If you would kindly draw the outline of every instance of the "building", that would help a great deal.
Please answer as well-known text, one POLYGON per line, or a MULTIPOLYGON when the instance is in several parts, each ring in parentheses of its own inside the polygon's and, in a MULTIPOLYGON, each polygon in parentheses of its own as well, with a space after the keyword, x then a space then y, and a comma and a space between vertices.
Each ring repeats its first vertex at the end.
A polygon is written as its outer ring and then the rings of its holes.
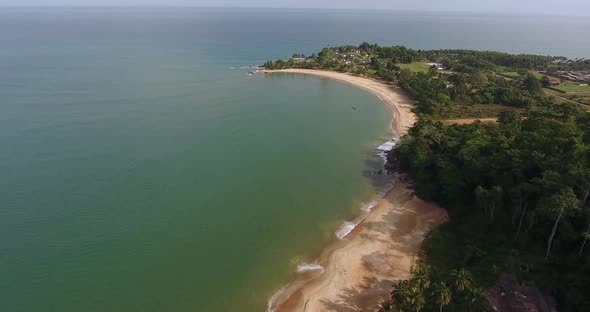
POLYGON ((438 70, 444 70, 446 69, 442 63, 427 63, 429 66, 434 67, 438 70))

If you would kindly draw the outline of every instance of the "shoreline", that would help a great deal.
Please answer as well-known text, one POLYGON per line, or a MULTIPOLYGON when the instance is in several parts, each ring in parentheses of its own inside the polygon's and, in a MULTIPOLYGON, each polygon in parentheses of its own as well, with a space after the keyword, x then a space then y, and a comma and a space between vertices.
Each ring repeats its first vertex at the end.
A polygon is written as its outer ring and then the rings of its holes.
POLYGON ((301 69, 264 70, 258 72, 265 74, 281 73, 309 75, 335 80, 349 84, 366 91, 376 96, 393 110, 394 114, 391 124, 391 130, 394 131, 394 134, 400 137, 404 135, 419 118, 411 111, 414 106, 414 102, 401 88, 386 83, 380 80, 358 76, 354 76, 350 74, 323 70, 301 69))
MULTIPOLYGON (((374 311, 388 295, 394 282, 409 278, 411 268, 417 258, 424 237, 431 228, 446 221, 448 217, 445 210, 431 203, 425 202, 415 197, 407 182, 395 182, 394 186, 383 196, 377 199, 374 206, 350 233, 341 239, 336 239, 323 248, 319 256, 313 262, 306 264, 311 270, 301 272, 270 298, 266 312, 301 311, 374 311)), ((285 73, 311 75, 345 82, 369 92, 378 97, 392 109, 393 117, 390 126, 395 135, 402 137, 418 118, 411 110, 415 103, 398 87, 392 86, 382 81, 330 71, 299 69, 287 69, 285 70, 261 70, 264 74, 285 73)))

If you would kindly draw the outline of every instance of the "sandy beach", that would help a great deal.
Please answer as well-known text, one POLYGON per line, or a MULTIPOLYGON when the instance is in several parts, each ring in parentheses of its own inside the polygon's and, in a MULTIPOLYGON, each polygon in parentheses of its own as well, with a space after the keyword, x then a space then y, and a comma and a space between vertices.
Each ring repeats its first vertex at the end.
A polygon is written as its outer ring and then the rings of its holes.
MULTIPOLYGON (((382 301, 387 298, 394 282, 409 278, 411 268, 417 259, 424 236, 431 229, 447 220, 446 210, 421 200, 414 195, 407 183, 397 182, 394 186, 377 204, 360 224, 344 239, 335 241, 326 247, 313 263, 323 266, 324 271, 314 271, 302 274, 277 293, 269 302, 268 311, 304 311, 308 312, 325 311, 351 312, 356 311, 375 311, 382 301)), ((391 107, 395 114, 392 124, 392 129, 401 136, 417 121, 417 117, 411 110, 414 104, 399 88, 380 81, 336 72, 298 69, 289 69, 276 71, 265 71, 265 73, 279 72, 314 75, 346 82, 375 94, 391 107)))

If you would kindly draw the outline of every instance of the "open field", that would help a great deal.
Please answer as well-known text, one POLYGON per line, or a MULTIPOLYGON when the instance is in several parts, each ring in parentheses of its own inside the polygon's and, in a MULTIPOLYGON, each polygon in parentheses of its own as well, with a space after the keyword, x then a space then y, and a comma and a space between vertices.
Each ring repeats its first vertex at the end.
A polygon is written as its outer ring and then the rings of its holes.
POLYGON ((586 111, 590 111, 590 96, 587 97, 578 95, 574 96, 566 94, 561 93, 550 89, 544 88, 544 91, 546 95, 552 96, 556 99, 557 103, 569 103, 579 105, 586 111))
POLYGON ((478 104, 474 105, 464 105, 455 110, 446 112, 441 115, 445 119, 468 118, 481 118, 498 117, 500 113, 508 111, 518 111, 519 109, 514 107, 492 104, 478 104))
POLYGON ((571 82, 566 82, 554 87, 556 89, 558 89, 568 93, 572 92, 581 93, 586 93, 590 94, 590 86, 579 86, 578 84, 571 82))
POLYGON ((587 105, 590 106, 590 93, 588 94, 567 94, 564 96, 568 99, 576 102, 583 105, 587 105))
POLYGON ((498 75, 512 78, 518 78, 520 75, 516 72, 497 72, 498 75))
POLYGON ((405 64, 399 63, 401 64, 395 64, 398 66, 402 69, 408 69, 413 72, 426 72, 430 69, 430 65, 427 64, 429 63, 423 62, 414 62, 409 64, 405 64))
MULTIPOLYGON (((499 67, 495 74, 497 74, 504 77, 513 78, 517 78, 521 76, 515 71, 511 68, 499 67)), ((528 71, 533 74, 536 78, 541 79, 544 75, 538 72, 534 71, 528 71)))
POLYGON ((495 122, 499 119, 497 118, 494 117, 490 118, 471 118, 451 119, 444 119, 440 120, 443 124, 450 125, 454 125, 454 124, 458 125, 469 124, 473 123, 477 121, 484 122, 495 122))

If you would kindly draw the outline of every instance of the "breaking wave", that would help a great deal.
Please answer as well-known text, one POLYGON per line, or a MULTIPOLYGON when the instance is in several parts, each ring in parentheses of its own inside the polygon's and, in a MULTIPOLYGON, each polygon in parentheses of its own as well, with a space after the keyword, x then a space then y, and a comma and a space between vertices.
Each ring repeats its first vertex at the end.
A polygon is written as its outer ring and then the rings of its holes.
MULTIPOLYGON (((375 200, 371 202, 370 203, 363 207, 363 211, 368 212, 369 212, 378 204, 378 200, 375 200)), ((381 195, 379 196, 381 197, 385 194, 381 195)))
POLYGON ((343 224, 335 233, 336 237, 339 239, 343 239, 355 229, 362 220, 357 221, 359 222, 350 222, 348 221, 343 224))
POLYGON ((274 309, 275 302, 285 291, 288 288, 289 284, 288 284, 284 286, 272 295, 267 302, 267 305, 266 312, 272 312, 276 311, 274 309))
MULTIPOLYGON (((342 224, 339 229, 335 232, 335 236, 339 239, 343 239, 351 233, 366 217, 376 205, 380 202, 376 199, 365 205, 362 209, 365 213, 364 215, 360 217, 353 221, 347 221, 342 224)), ((387 153, 394 149, 398 142, 398 140, 394 138, 382 144, 377 147, 378 154, 386 163, 387 159, 387 153)), ((379 198, 382 198, 386 194, 388 190, 379 193, 379 198)))
POLYGON ((297 266, 297 272, 299 273, 303 273, 313 271, 320 271, 320 273, 323 273, 325 268, 318 264, 309 264, 305 263, 297 266))
POLYGON ((392 139, 382 144, 378 147, 377 148, 377 155, 382 158, 384 162, 387 162, 387 154, 394 149, 398 142, 398 140, 396 139, 392 139))

